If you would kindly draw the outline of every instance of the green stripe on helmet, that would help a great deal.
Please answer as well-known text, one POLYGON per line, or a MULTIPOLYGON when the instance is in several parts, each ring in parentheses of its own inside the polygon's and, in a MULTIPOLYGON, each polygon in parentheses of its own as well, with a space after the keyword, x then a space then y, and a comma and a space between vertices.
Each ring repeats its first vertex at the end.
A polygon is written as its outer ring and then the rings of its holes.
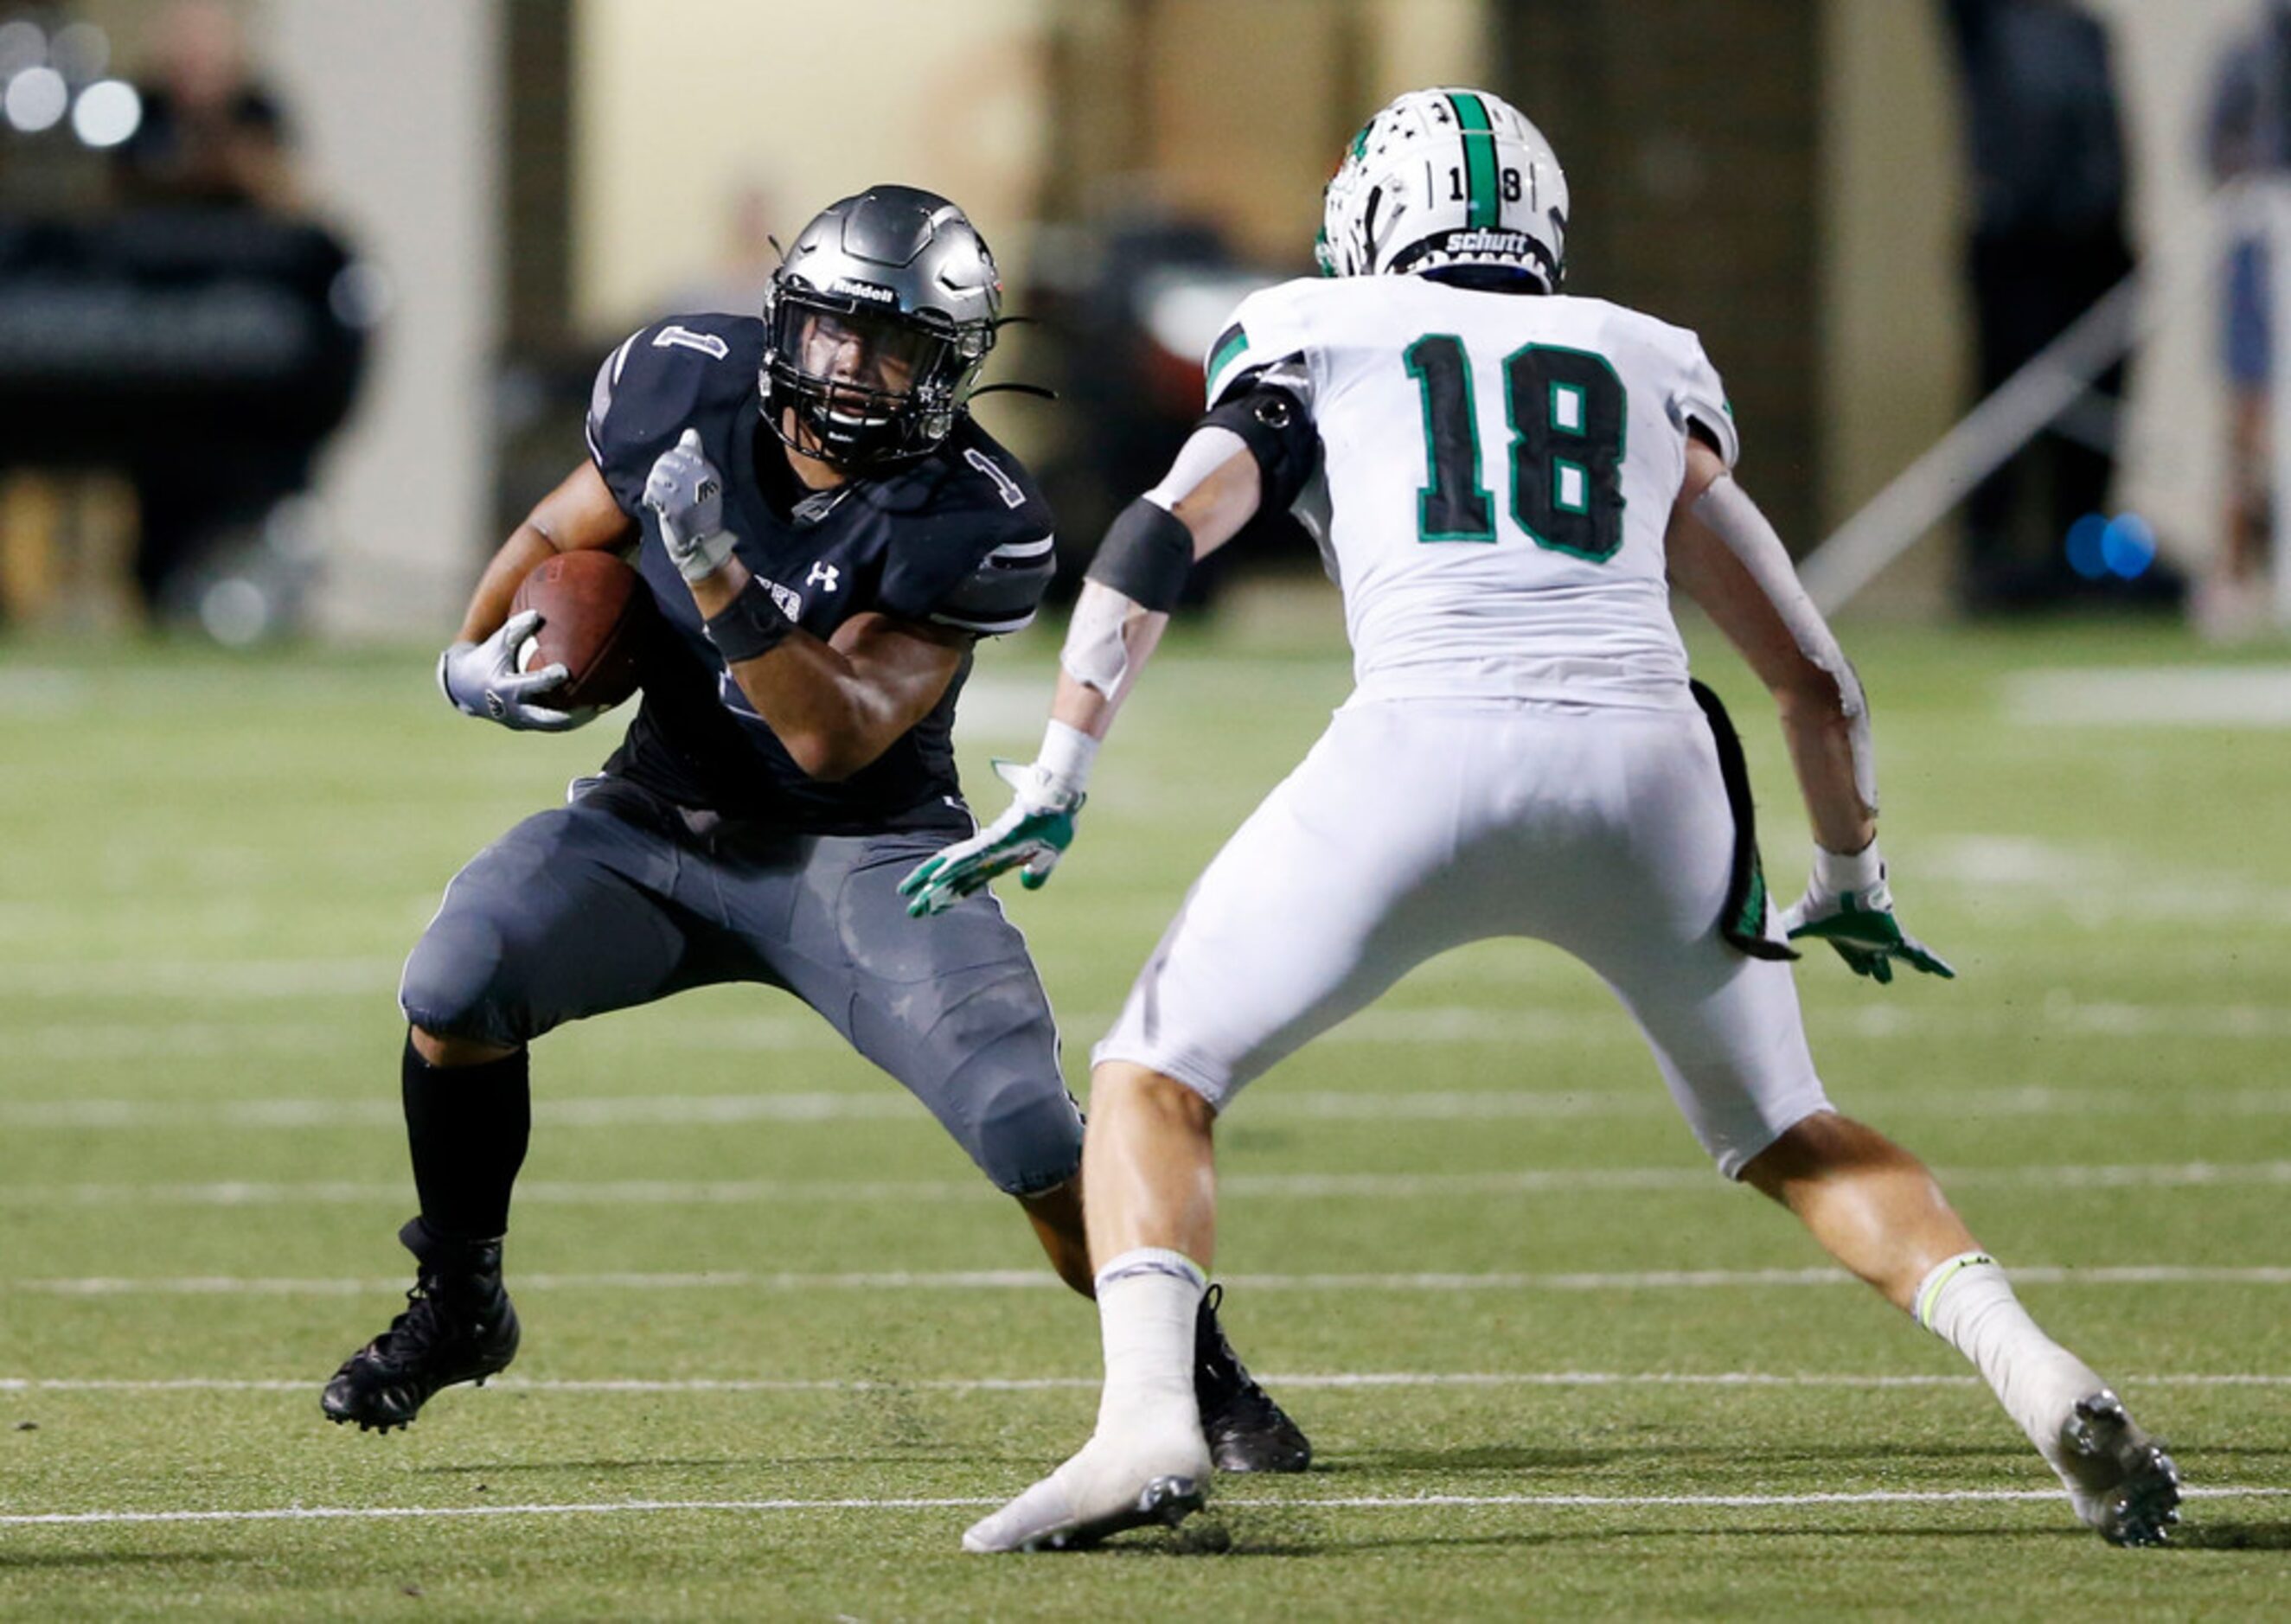
POLYGON ((1483 100, 1477 94, 1463 93, 1449 97, 1461 126, 1466 169, 1468 228, 1491 230, 1500 224, 1500 216, 1495 145, 1491 122, 1483 100))

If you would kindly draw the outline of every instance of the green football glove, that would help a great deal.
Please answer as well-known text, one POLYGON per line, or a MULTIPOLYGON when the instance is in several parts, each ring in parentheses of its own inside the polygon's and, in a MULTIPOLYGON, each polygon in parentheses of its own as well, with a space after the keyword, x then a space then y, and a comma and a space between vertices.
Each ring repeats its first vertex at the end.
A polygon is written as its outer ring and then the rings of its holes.
POLYGON ((911 871, 899 883, 898 893, 908 899, 907 913, 915 918, 945 910, 1001 874, 1018 868, 1023 887, 1040 889, 1074 837, 1077 815, 1086 797, 1076 786, 1037 763, 1027 767, 996 759, 993 770, 1014 790, 1014 802, 1003 814, 974 836, 947 847, 911 871))
POLYGON ((1874 842, 1861 852, 1841 857, 1817 847, 1812 875, 1805 896, 1783 911, 1780 920, 1789 940, 1810 937, 1828 942, 1855 974, 1890 984, 1896 959, 1920 972, 1954 979, 1954 969, 1920 942, 1906 934, 1896 921, 1884 864, 1874 842))

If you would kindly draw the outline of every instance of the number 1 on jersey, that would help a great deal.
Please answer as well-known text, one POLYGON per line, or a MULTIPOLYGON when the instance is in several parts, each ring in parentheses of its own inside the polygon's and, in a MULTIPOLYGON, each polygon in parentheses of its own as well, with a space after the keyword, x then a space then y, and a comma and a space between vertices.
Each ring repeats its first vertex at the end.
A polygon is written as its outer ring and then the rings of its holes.
POLYGON ((1481 483, 1481 462, 1469 361, 1460 339, 1451 334, 1429 334, 1419 339, 1403 353, 1407 366, 1423 393, 1423 422, 1430 483, 1419 492, 1418 517, 1419 542, 1495 542, 1492 497, 1481 483))
MULTIPOLYGON (((1531 343, 1510 354, 1503 364, 1507 420, 1511 427, 1509 509, 1511 518, 1537 546, 1593 562, 1604 562, 1620 549, 1622 538, 1621 470, 1627 438, 1627 392, 1608 360, 1591 351, 1531 343)), ((1427 334, 1403 352, 1421 392, 1429 483, 1419 493, 1419 542, 1494 542, 1491 497, 1481 484, 1481 458, 1468 357, 1460 340, 1453 334, 1427 334)))

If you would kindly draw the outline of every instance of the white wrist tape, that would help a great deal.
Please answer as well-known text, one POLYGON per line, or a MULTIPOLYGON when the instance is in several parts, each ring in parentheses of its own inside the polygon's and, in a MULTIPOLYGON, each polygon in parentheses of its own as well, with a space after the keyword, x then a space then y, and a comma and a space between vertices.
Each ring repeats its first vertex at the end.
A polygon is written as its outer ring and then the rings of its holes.
POLYGON ((1073 679, 1111 699, 1117 697, 1129 669, 1126 631, 1130 621, 1147 614, 1141 604, 1101 583, 1085 581, 1075 601, 1060 657, 1061 666, 1073 679))
POLYGON ((1083 793, 1100 741, 1063 721, 1049 720, 1034 766, 1046 781, 1048 786, 1064 797, 1078 800, 1083 793))
POLYGON ((1769 521, 1728 474, 1722 473, 1692 504, 1692 515, 1724 543, 1770 599, 1803 655, 1831 677, 1837 687, 1842 714, 1849 724, 1849 742, 1857 794, 1872 815, 1878 809, 1874 749, 1865 695, 1852 666, 1798 579, 1783 543, 1769 521))
POLYGON ((1840 895, 1850 892, 1865 895, 1877 889, 1884 882, 1884 864, 1875 840, 1859 852, 1845 855, 1832 853, 1817 845, 1814 850, 1813 872, 1816 885, 1829 895, 1840 895))

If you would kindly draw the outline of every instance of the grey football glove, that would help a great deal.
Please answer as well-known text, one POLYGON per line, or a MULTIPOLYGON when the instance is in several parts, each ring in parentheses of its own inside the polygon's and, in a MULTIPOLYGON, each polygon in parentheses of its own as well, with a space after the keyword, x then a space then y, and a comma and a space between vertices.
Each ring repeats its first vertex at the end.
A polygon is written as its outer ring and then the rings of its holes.
POLYGON ((734 555, 735 537, 723 527, 722 476, 704 454, 697 430, 687 428, 676 446, 660 454, 648 473, 642 501, 655 513, 664 546, 679 574, 689 583, 714 574, 734 555))
POLYGON ((514 730, 565 731, 585 724, 600 712, 597 707, 555 709, 532 703, 564 685, 569 672, 561 663, 523 672, 518 667, 521 647, 543 621, 538 611, 527 610, 512 617, 484 641, 456 641, 439 655, 436 679, 445 697, 464 714, 489 719, 514 730))
POLYGON ((1780 921, 1789 940, 1809 937, 1828 941, 1855 974, 1890 984, 1896 959, 1921 972, 1953 979, 1956 972, 1946 961, 1901 929, 1895 917, 1884 864, 1874 842, 1862 852, 1842 857, 1818 848, 1805 896, 1782 912, 1780 921))

